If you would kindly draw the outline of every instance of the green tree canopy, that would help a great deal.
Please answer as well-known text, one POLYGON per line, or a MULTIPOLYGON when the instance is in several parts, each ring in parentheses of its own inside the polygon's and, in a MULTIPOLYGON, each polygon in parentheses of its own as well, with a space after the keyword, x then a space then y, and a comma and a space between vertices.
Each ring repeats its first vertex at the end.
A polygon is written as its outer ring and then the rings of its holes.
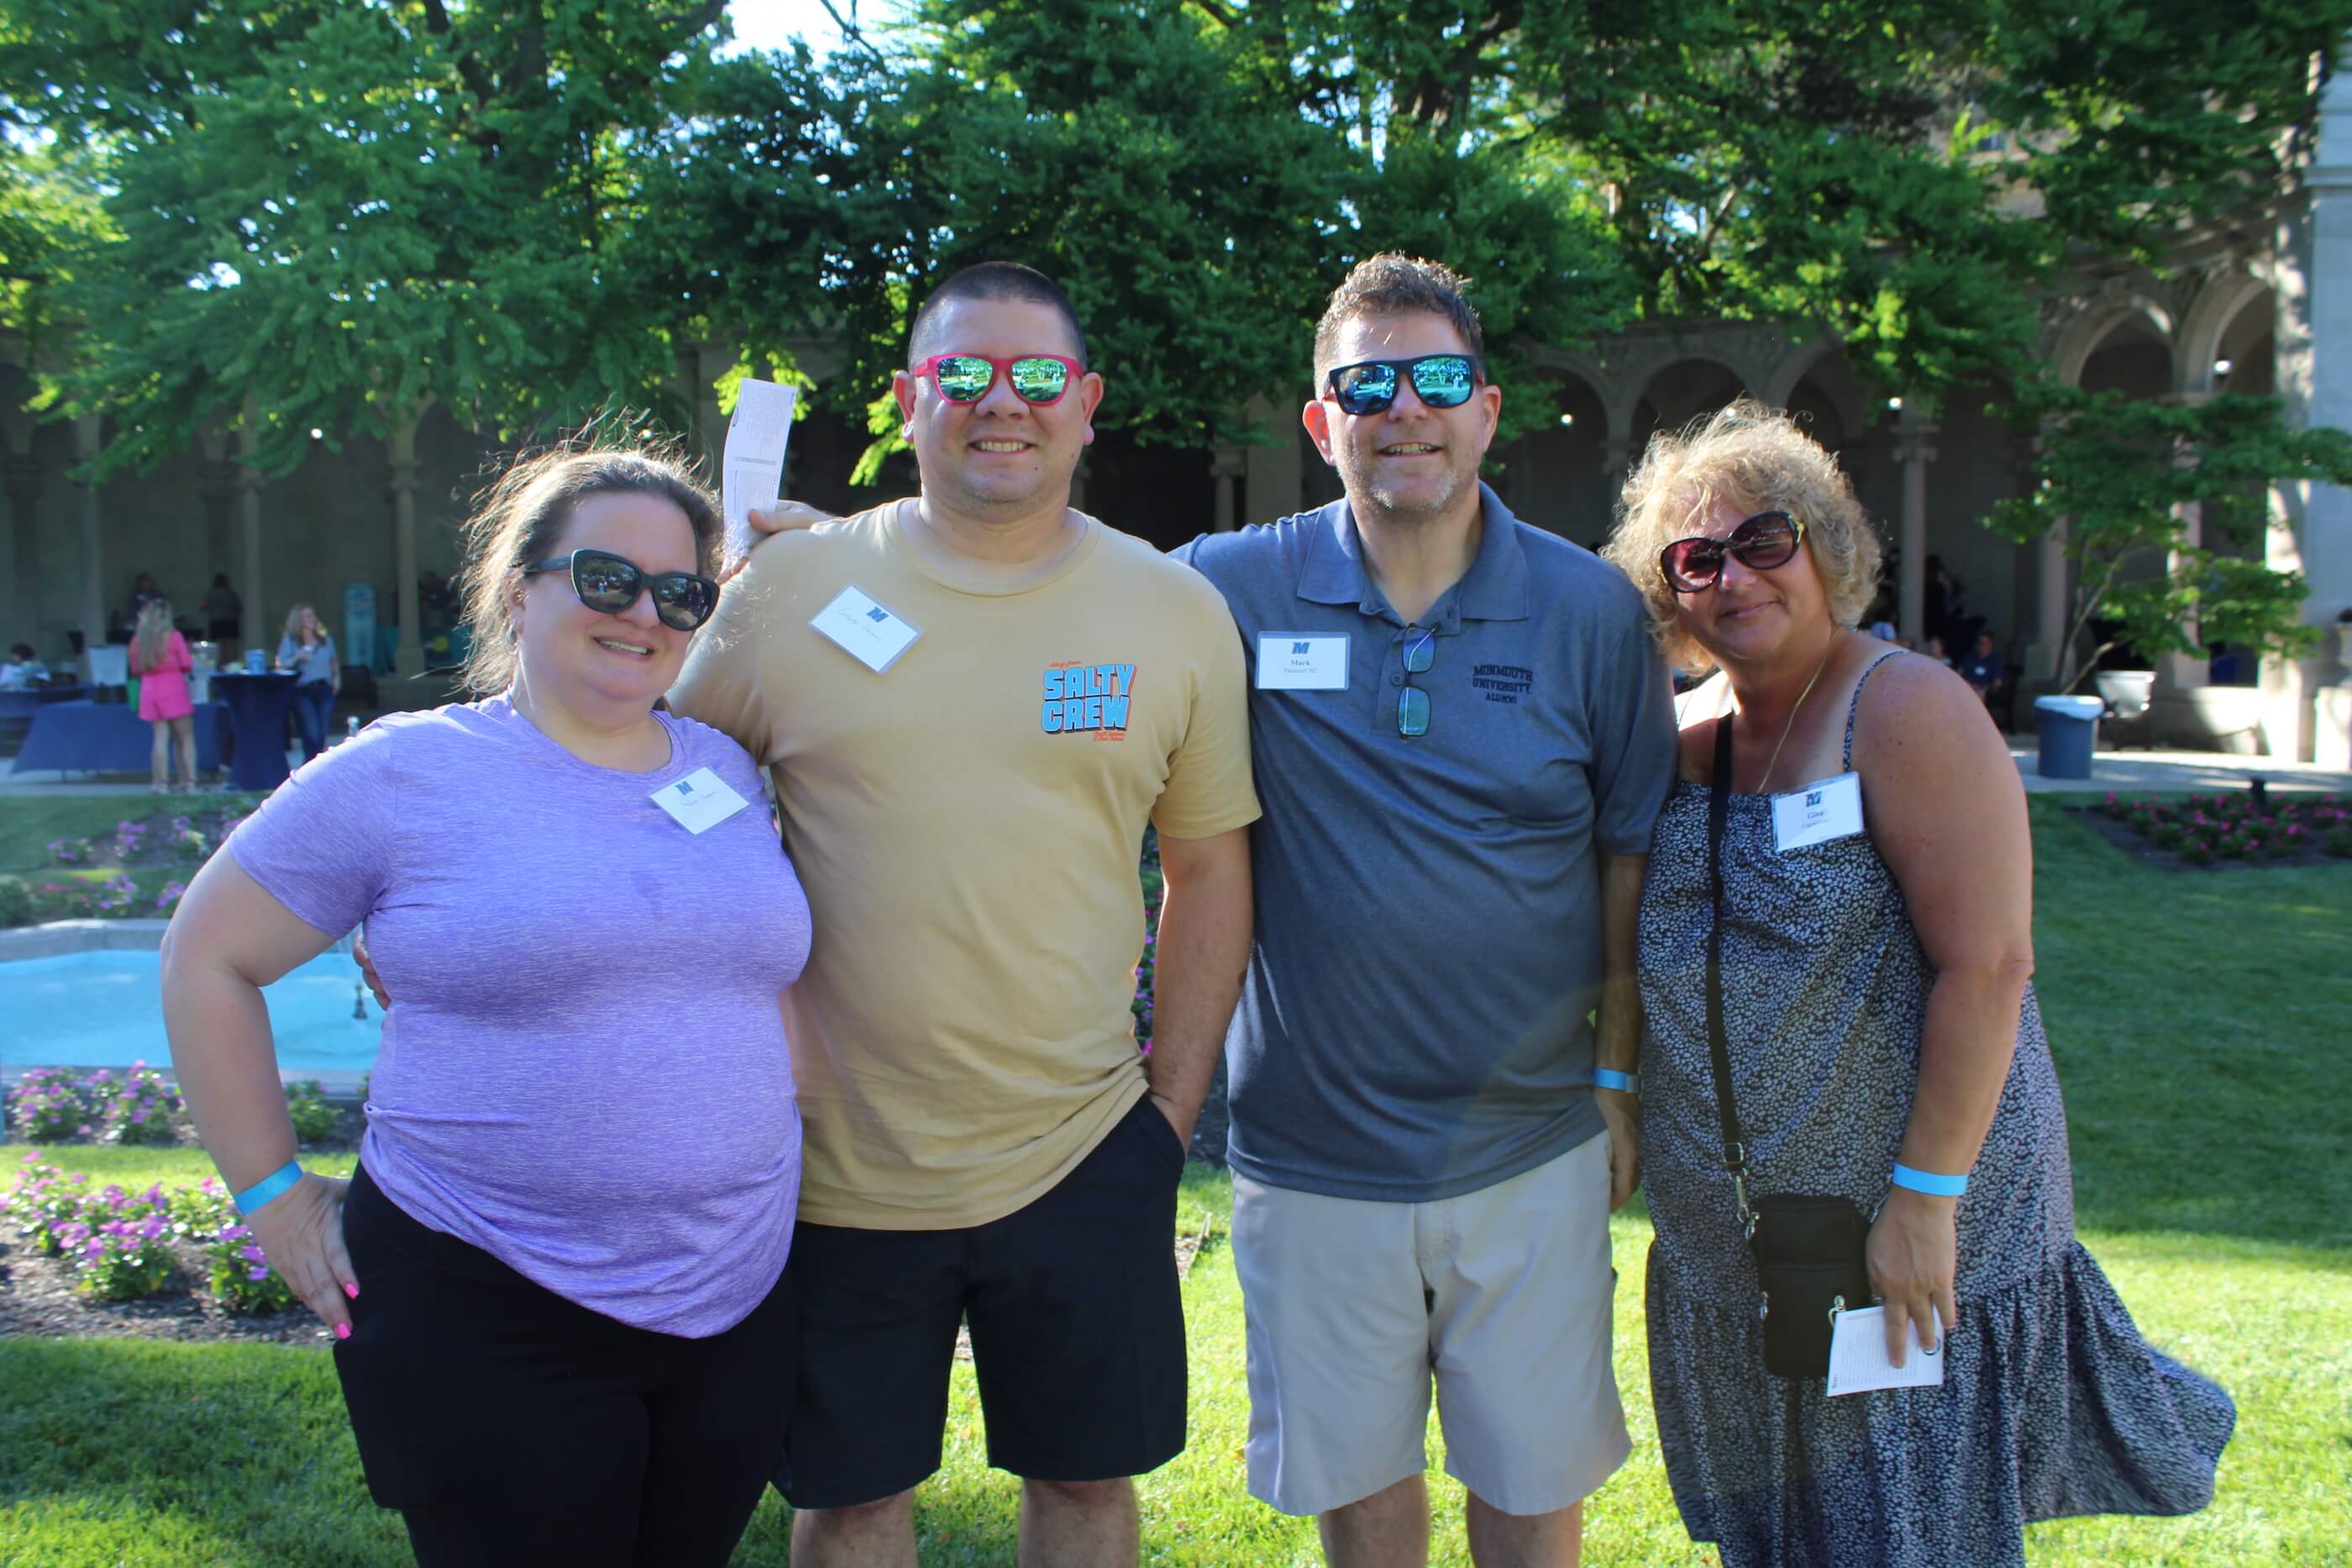
POLYGON ((2034 485, 2021 497, 1996 504, 1988 526, 2021 544, 2059 531, 2076 570, 2057 676, 2063 690, 2112 647, 2124 646, 2148 659, 2165 653, 2194 653, 2205 643, 2235 643, 2269 653, 2302 654, 2315 645, 2320 632, 2304 622, 2305 575, 2267 567, 2261 547, 2273 486, 2312 482, 2352 486, 2352 435, 2331 428, 2295 430, 2284 424, 2278 399, 2226 393, 2200 403, 2174 403, 2039 383, 2027 385, 2012 413, 2021 428, 2040 434, 2034 485), (2115 623, 2114 634, 2085 659, 2075 658, 2082 633, 2095 619, 2115 623), (2200 537, 2191 542, 2187 508, 2195 507, 2200 537))
POLYGON ((12 321, 62 311, 80 335, 52 391, 58 409, 114 416, 110 464, 157 462, 206 423, 257 408, 266 461, 290 464, 308 428, 390 427, 432 398, 493 433, 667 397, 680 345, 700 338, 739 346, 743 368, 790 370, 813 340, 847 356, 818 395, 860 407, 881 392, 923 290, 958 264, 1000 255, 1041 265, 1070 287, 1118 388, 1106 421, 1186 444, 1234 432, 1251 394, 1304 390, 1310 322, 1351 262, 1381 248, 1436 256, 1474 277, 1500 378, 1517 382, 1527 344, 1572 347, 1636 319, 1764 318, 1837 331, 1863 373, 1922 399, 2019 363, 2031 339, 2033 292, 2062 266, 2097 256, 2161 261, 2184 223, 2271 197, 2294 179, 2352 0, 2086 0, 2062 9, 2030 0, 917 0, 909 25, 824 63, 802 50, 719 57, 724 0, 596 7, 567 0, 0 0, 0 254, 44 293, 0 296, 12 321))
POLYGON ((274 469, 298 462, 310 427, 389 429, 436 399, 474 426, 501 433, 663 395, 674 368, 671 340, 694 306, 679 287, 675 209, 641 200, 683 98, 707 66, 722 5, 590 7, 563 2, 447 7, 439 0, 349 5, 329 0, 130 0, 114 6, 13 4, 0 48, 0 87, 18 134, 46 134, 87 149, 97 162, 110 231, 80 246, 57 303, 76 320, 79 340, 51 390, 59 409, 111 413, 116 429, 102 465, 150 465, 188 445, 201 427, 257 410, 258 461, 274 469))

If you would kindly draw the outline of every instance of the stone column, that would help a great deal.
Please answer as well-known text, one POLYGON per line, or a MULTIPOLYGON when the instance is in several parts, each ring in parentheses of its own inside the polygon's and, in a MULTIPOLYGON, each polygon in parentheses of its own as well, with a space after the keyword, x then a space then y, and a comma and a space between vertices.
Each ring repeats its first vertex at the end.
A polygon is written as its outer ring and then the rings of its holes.
POLYGON ((2031 681, 2055 681, 2060 677, 2070 616, 2070 564, 2065 552, 2069 533, 2067 520, 2061 518, 2034 544, 2037 559, 2037 583, 2034 640, 2026 652, 2024 679, 2031 681))
POLYGON ((254 461, 258 438, 257 412, 248 405, 246 421, 238 434, 241 457, 236 476, 240 526, 242 563, 236 581, 241 605, 239 641, 243 650, 262 649, 267 656, 274 654, 278 640, 269 636, 268 601, 262 572, 262 493, 265 479, 254 461))
POLYGON ((1280 407, 1271 399, 1262 395, 1252 398, 1247 407, 1253 425, 1265 437, 1244 449, 1245 497, 1251 514, 1246 521, 1266 523, 1297 511, 1303 498, 1303 465, 1297 403, 1280 407))
MULTIPOLYGON (((105 643, 107 626, 107 601, 101 526, 100 486, 97 482, 77 481, 81 579, 80 620, 86 648, 95 648, 105 643)), ((85 414, 74 422, 75 452, 78 465, 94 461, 102 444, 101 417, 85 414)))
POLYGON ((395 674, 403 678, 423 674, 425 665, 421 635, 421 613, 415 509, 418 467, 415 444, 419 417, 412 411, 397 416, 388 440, 395 539, 395 583, 398 594, 398 641, 394 656, 395 674))
POLYGON ((36 629, 42 623, 37 509, 41 465, 33 455, 10 453, 0 466, 0 481, 4 481, 10 517, 11 546, 8 556, 16 591, 11 625, 26 628, 26 635, 36 643, 37 653, 47 656, 58 651, 41 646, 36 629))
POLYGON ((1212 463, 1214 494, 1212 530, 1220 533, 1234 532, 1237 527, 1236 481, 1244 476, 1246 471, 1243 449, 1231 444, 1221 444, 1216 447, 1212 463))
MULTIPOLYGON (((2190 653, 2165 653, 2154 662, 2160 687, 2176 690, 2189 690, 2210 684, 2210 662, 2200 648, 2190 653)), ((2177 577, 2188 563, 2187 552, 2202 546, 2201 503, 2194 500, 2176 503, 2171 513, 2180 528, 2180 549, 2168 554, 2167 571, 2177 577)), ((2182 390, 2171 393, 2170 402, 2188 407, 2201 406, 2212 394, 2208 391, 2182 390)), ((2180 624, 2182 633, 2194 643, 2200 642, 2199 624, 2193 616, 2180 624)), ((2176 454, 2176 463, 2185 465, 2187 456, 2176 454)))
POLYGON ((1898 614, 1898 632, 1916 647, 1925 647, 1924 597, 1927 544, 1927 468, 1937 454, 1929 444, 1937 427, 1911 400, 1906 402, 1898 418, 1894 451, 1903 471, 1898 614))
MULTIPOLYGON (((2352 427, 2352 80, 2339 73, 2322 95, 2316 146, 2302 179, 2304 200, 2291 204, 2280 217, 2273 257, 2276 389, 2290 422, 2305 426, 2352 427)), ((2306 622, 2326 625, 2352 602, 2352 494, 2331 485, 2274 486, 2264 557, 2273 568, 2305 571, 2310 588, 2304 609, 2306 622)), ((2264 659, 2261 676, 2264 738, 2270 754, 2306 759, 2346 752, 2344 700, 2322 693, 2346 673, 2323 652, 2314 660, 2264 659)))
POLYGON ((1604 438, 1602 444, 1602 469, 1605 484, 1605 498, 1612 513, 1612 521, 1629 472, 1632 457, 1632 443, 1629 435, 1612 434, 1604 438))

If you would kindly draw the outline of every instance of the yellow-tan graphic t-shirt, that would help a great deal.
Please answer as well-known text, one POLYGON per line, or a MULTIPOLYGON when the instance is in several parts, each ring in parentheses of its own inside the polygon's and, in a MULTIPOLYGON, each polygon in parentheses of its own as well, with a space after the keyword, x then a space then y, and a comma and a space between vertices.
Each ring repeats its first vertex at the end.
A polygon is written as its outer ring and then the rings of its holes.
POLYGON ((789 851, 810 903, 814 936, 807 969, 782 1003, 805 1125, 802 1220, 879 1229, 960 1228, 1003 1218, 1039 1197, 1084 1158, 1146 1091, 1130 1008, 1144 920, 1135 862, 1147 820, 1170 838, 1207 838, 1255 821, 1243 650, 1222 594, 1196 571, 1095 520, 1052 574, 1013 591, 992 591, 917 553, 896 503, 817 529, 768 539, 730 585, 670 697, 677 711, 726 731, 772 771, 789 851), (861 616, 878 611, 919 634, 878 671, 888 641, 859 656, 811 623, 851 589, 861 616))

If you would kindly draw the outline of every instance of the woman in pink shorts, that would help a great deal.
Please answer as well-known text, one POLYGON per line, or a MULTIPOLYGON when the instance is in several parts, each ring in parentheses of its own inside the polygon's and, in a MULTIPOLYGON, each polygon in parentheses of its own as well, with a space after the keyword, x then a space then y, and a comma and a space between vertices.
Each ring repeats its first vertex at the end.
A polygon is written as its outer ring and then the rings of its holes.
POLYGON ((160 596, 149 600, 139 612, 129 659, 131 673, 142 677, 138 716, 152 724, 153 736, 151 761, 152 787, 155 793, 166 793, 171 782, 170 757, 173 739, 177 740, 185 792, 195 790, 196 747, 187 675, 194 664, 188 643, 173 624, 173 606, 160 596))

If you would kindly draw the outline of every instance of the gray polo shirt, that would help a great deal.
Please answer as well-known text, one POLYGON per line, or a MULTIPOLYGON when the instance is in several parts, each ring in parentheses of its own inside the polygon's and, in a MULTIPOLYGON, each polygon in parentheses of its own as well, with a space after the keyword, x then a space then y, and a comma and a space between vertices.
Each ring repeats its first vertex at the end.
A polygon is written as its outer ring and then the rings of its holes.
POLYGON ((1621 573, 1581 548, 1520 522, 1483 486, 1484 535, 1470 570, 1417 623, 1435 630, 1432 667, 1411 678, 1431 696, 1428 733, 1406 739, 1397 727, 1406 628, 1370 577, 1348 503, 1192 542, 1175 552, 1222 589, 1239 625, 1249 666, 1255 779, 1265 814, 1252 829, 1257 929, 1245 986, 1227 1041, 1231 1167, 1267 1185, 1353 1198, 1420 1203, 1481 1189, 1552 1159, 1602 1129, 1591 1092, 1592 1011, 1603 973, 1597 851, 1643 854, 1675 768, 1671 688, 1637 593, 1621 573), (1344 686, 1310 689, 1337 679, 1337 639, 1345 640, 1344 686))

